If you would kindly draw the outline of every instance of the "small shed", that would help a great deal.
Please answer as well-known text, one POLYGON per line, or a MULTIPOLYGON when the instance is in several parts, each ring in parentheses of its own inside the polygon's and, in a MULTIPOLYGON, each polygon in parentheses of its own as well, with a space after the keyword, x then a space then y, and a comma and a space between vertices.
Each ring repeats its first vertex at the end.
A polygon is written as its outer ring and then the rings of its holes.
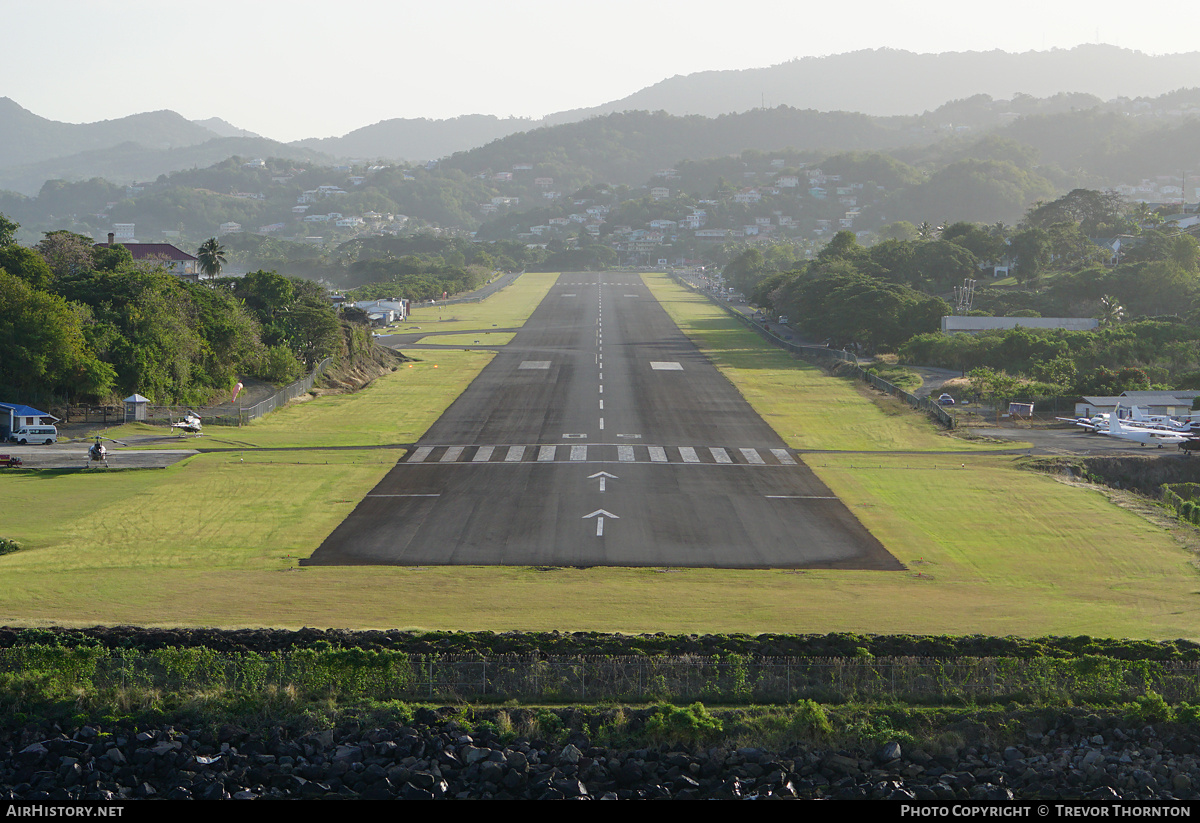
POLYGON ((125 411, 124 422, 132 422, 143 421, 147 419, 147 407, 150 402, 148 398, 136 393, 126 398, 123 401, 125 411))

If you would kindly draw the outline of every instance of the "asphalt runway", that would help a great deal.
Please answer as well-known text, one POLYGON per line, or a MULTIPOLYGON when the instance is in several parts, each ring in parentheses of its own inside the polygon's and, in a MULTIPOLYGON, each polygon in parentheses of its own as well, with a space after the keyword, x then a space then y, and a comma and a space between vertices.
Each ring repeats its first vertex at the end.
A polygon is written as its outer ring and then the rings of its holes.
POLYGON ((681 332, 635 274, 563 274, 523 327, 411 450, 303 565, 506 565, 761 568, 826 568, 899 570, 903 568, 783 442, 681 332))

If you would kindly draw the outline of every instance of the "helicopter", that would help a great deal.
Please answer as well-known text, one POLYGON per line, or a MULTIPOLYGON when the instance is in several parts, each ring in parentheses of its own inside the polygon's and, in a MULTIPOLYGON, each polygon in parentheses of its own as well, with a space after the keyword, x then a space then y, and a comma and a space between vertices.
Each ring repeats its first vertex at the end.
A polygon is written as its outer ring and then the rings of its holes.
POLYGON ((181 437, 184 433, 197 434, 201 433, 202 423, 200 417, 193 411, 189 410, 181 422, 171 423, 171 428, 179 430, 181 437))
POLYGON ((93 462, 103 462, 106 468, 108 467, 107 458, 107 448, 101 441, 106 440, 121 446, 128 446, 124 442, 96 435, 94 444, 88 450, 88 467, 93 462))

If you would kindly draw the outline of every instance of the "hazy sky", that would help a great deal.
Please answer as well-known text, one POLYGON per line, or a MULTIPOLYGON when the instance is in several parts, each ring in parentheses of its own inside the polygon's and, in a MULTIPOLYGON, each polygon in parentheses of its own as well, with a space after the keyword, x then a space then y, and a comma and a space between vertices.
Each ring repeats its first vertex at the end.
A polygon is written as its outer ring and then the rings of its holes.
POLYGON ((736 3, 707 0, 439 0, 425 4, 403 0, 199 0, 0 0, 4 32, 0 58, 0 93, 42 117, 69 122, 90 122, 166 108, 196 120, 215 116, 279 141, 338 135, 395 116, 443 118, 472 113, 529 117, 616 100, 667 77, 707 70, 764 67, 796 58, 883 47, 925 52, 1069 48, 1084 43, 1104 42, 1153 54, 1195 51, 1200 11, 1177 6, 1134 17, 1129 3, 1112 0, 928 0, 906 3, 870 0, 841 4, 770 0, 736 3))

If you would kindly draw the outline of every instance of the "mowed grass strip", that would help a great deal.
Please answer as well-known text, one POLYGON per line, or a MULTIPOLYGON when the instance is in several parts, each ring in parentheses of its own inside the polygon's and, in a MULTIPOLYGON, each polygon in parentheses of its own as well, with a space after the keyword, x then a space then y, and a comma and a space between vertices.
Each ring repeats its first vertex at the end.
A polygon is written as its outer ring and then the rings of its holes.
POLYGON ((408 320, 394 327, 396 333, 408 333, 415 330, 432 331, 484 330, 494 328, 513 328, 521 326, 546 295, 559 277, 559 273, 525 273, 508 286, 481 302, 452 304, 413 304, 408 320))
POLYGON ((0 477, 0 486, 15 508, 4 524, 5 535, 18 541, 24 550, 0 558, 0 603, 14 595, 9 588, 21 576, 72 570, 118 569, 152 582, 155 570, 165 568, 254 569, 292 567, 299 556, 307 556, 396 462, 404 450, 378 450, 226 453, 201 455, 162 470, 103 472, 26 473, 0 477))
POLYGON ((771 346, 701 294, 689 291, 662 274, 645 274, 643 280, 674 321, 716 365, 789 446, 799 449, 870 451, 904 451, 989 450, 1021 448, 1023 443, 981 444, 952 437, 898 401, 873 402, 865 398, 855 380, 829 377, 820 369, 771 346))
MULTIPOLYGON (((420 344, 427 344, 461 346, 469 346, 473 344, 493 346, 505 345, 513 339, 515 333, 494 332, 484 331, 482 332, 455 334, 437 334, 424 337, 417 341, 420 344)), ((414 351, 412 356, 422 356, 419 351, 414 351)))
MULTIPOLYGON (((1016 469, 1017 458, 979 455, 960 460, 950 456, 807 455, 805 461, 910 571, 895 575, 878 575, 870 584, 878 603, 862 603, 878 626, 910 625, 905 631, 1004 634, 1091 634, 1163 638, 1194 636, 1193 615, 1200 602, 1200 583, 1194 555, 1146 519, 1114 505, 1099 491, 1069 486, 1042 474, 1016 469), (910 613, 887 618, 889 606, 910 613)), ((842 618, 853 619, 838 601, 864 579, 864 574, 820 574, 830 586, 828 593, 812 593, 842 618)))

